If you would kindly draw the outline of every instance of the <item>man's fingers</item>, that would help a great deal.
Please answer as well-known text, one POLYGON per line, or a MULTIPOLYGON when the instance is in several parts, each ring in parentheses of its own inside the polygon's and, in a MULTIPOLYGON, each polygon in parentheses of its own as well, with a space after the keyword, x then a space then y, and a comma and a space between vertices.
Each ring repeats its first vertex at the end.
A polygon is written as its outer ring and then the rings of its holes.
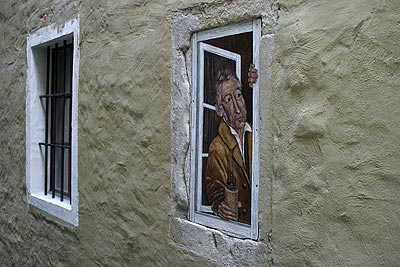
POLYGON ((248 82, 250 87, 254 87, 252 86, 257 82, 258 76, 258 70, 256 69, 254 64, 251 64, 249 68, 248 75, 248 82))
POLYGON ((248 77, 251 78, 258 78, 258 73, 256 69, 254 70, 256 71, 249 71, 248 73, 248 77))
POLYGON ((249 72, 248 74, 248 78, 249 80, 252 79, 257 80, 258 76, 258 74, 253 72, 249 72))
POLYGON ((221 203, 218 207, 218 213, 221 218, 228 220, 236 220, 236 213, 231 210, 228 206, 223 203, 221 203))
POLYGON ((251 64, 249 68, 248 73, 249 77, 257 77, 258 75, 258 70, 256 69, 254 64, 251 64))
POLYGON ((234 211, 230 209, 231 208, 222 202, 221 205, 221 207, 225 214, 233 216, 235 215, 235 212, 234 211))
POLYGON ((219 206, 218 211, 218 215, 222 218, 226 220, 230 219, 232 216, 228 214, 227 213, 221 206, 219 206))
POLYGON ((223 212, 219 212, 219 215, 222 219, 227 220, 237 220, 237 219, 236 217, 231 215, 225 214, 223 212))

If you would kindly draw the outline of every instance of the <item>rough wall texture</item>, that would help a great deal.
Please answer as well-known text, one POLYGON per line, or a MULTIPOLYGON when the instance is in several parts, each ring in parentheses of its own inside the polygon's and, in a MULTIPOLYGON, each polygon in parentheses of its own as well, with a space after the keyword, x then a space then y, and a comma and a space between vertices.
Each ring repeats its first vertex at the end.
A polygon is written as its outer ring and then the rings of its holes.
POLYGON ((44 217, 34 211, 27 206, 25 175, 25 90, 26 66, 26 38, 29 31, 45 26, 51 21, 55 22, 63 19, 58 12, 65 10, 64 17, 69 17, 78 12, 71 1, 56 2, 39 4, 35 1, 22 1, 18 3, 13 1, 2 1, 0 12, 0 56, 1 60, 0 75, 0 90, 1 94, 0 103, 0 190, 0 266, 31 266, 40 265, 45 266, 75 264, 82 254, 79 249, 78 237, 75 233, 53 222, 46 221, 44 217), (71 249, 62 249, 65 244, 71 249))
POLYGON ((273 71, 274 88, 272 94, 272 110, 274 142, 273 225, 273 239, 276 266, 398 266, 400 259, 400 230, 400 198, 398 193, 400 189, 400 133, 400 94, 399 90, 400 76, 400 47, 398 43, 400 36, 400 4, 394 1, 283 1, 276 37, 276 50, 273 71))
POLYGON ((8 1, 1 6, 1 41, 1 132, 0 241, 0 266, 211 266, 208 262, 192 253, 169 244, 168 227, 170 208, 169 188, 170 184, 170 81, 171 34, 169 17, 172 12, 171 8, 184 4, 180 3, 157 1, 88 1, 82 2, 49 1, 45 2, 29 1, 18 3, 8 1), (56 22, 66 21, 78 14, 81 20, 81 51, 79 93, 79 166, 80 226, 76 229, 69 229, 51 221, 36 211, 30 209, 26 201, 25 170, 25 109, 26 45, 27 33, 56 22))
MULTIPOLYGON (((210 18, 209 27, 233 21, 229 8, 222 8, 220 17, 209 17, 214 5, 221 7, 232 1, 105 1, 8 1, 1 2, 0 17, 0 192, 0 266, 213 266, 217 264, 170 241, 168 224, 172 206, 176 199, 171 198, 171 145, 171 84, 172 18, 176 13, 195 14, 210 18), (25 114, 26 34, 53 23, 66 21, 79 13, 81 21, 81 52, 79 94, 79 167, 80 225, 76 229, 60 226, 29 206, 26 201, 25 170, 25 114)), ((400 197, 399 166, 400 136, 400 94, 398 90, 400 62, 400 4, 394 1, 299 1, 266 2, 254 1, 266 8, 257 12, 262 16, 279 7, 277 22, 263 21, 265 33, 275 33, 275 48, 272 58, 272 84, 260 88, 272 88, 271 92, 261 92, 261 173, 272 173, 271 178, 261 177, 260 181, 272 181, 272 213, 260 215, 260 234, 264 240, 272 237, 274 266, 396 266, 400 260, 400 197)), ((260 74, 267 75, 269 66, 263 65, 260 74)), ((260 203, 265 203, 264 195, 260 195, 260 203)))

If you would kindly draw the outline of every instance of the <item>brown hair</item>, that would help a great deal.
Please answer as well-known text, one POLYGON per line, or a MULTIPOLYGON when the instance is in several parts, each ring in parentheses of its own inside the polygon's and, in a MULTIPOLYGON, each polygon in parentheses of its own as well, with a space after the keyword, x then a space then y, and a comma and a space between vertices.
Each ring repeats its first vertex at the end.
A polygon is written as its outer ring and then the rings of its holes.
POLYGON ((215 100, 219 107, 221 103, 221 96, 222 84, 227 81, 232 80, 233 80, 237 81, 241 89, 242 85, 234 70, 230 68, 221 68, 216 74, 214 80, 214 87, 216 91, 216 98, 215 100))

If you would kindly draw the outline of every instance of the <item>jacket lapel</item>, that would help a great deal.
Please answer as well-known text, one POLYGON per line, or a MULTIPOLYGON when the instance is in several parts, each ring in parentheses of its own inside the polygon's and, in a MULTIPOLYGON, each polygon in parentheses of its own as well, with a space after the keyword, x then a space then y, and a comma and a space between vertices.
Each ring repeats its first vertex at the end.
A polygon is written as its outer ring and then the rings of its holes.
MULTIPOLYGON (((237 142, 235 138, 230 131, 229 127, 228 127, 224 121, 221 121, 219 128, 219 134, 231 151, 233 156, 234 161, 239 165, 245 175, 245 177, 249 185, 251 185, 251 181, 249 177, 249 174, 251 174, 251 137, 250 135, 248 140, 245 140, 245 143, 248 142, 247 148, 245 144, 244 149, 248 149, 249 155, 249 159, 248 157, 250 167, 248 172, 243 161, 237 142)), ((245 138, 248 139, 247 135, 246 133, 245 138)))
POLYGON ((245 137, 245 148, 244 146, 245 154, 246 163, 248 171, 246 178, 247 176, 249 185, 251 185, 252 169, 252 133, 248 132, 246 132, 245 137))

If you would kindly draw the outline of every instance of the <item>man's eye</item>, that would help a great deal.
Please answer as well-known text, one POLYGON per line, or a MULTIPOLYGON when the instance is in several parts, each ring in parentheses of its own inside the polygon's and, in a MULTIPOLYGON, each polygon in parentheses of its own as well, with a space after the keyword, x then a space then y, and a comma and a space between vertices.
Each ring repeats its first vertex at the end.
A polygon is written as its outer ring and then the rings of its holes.
POLYGON ((235 98, 237 99, 241 97, 242 96, 241 92, 239 92, 235 94, 235 98))
POLYGON ((224 102, 227 104, 229 104, 231 101, 232 100, 230 96, 226 96, 228 97, 225 97, 224 102))

